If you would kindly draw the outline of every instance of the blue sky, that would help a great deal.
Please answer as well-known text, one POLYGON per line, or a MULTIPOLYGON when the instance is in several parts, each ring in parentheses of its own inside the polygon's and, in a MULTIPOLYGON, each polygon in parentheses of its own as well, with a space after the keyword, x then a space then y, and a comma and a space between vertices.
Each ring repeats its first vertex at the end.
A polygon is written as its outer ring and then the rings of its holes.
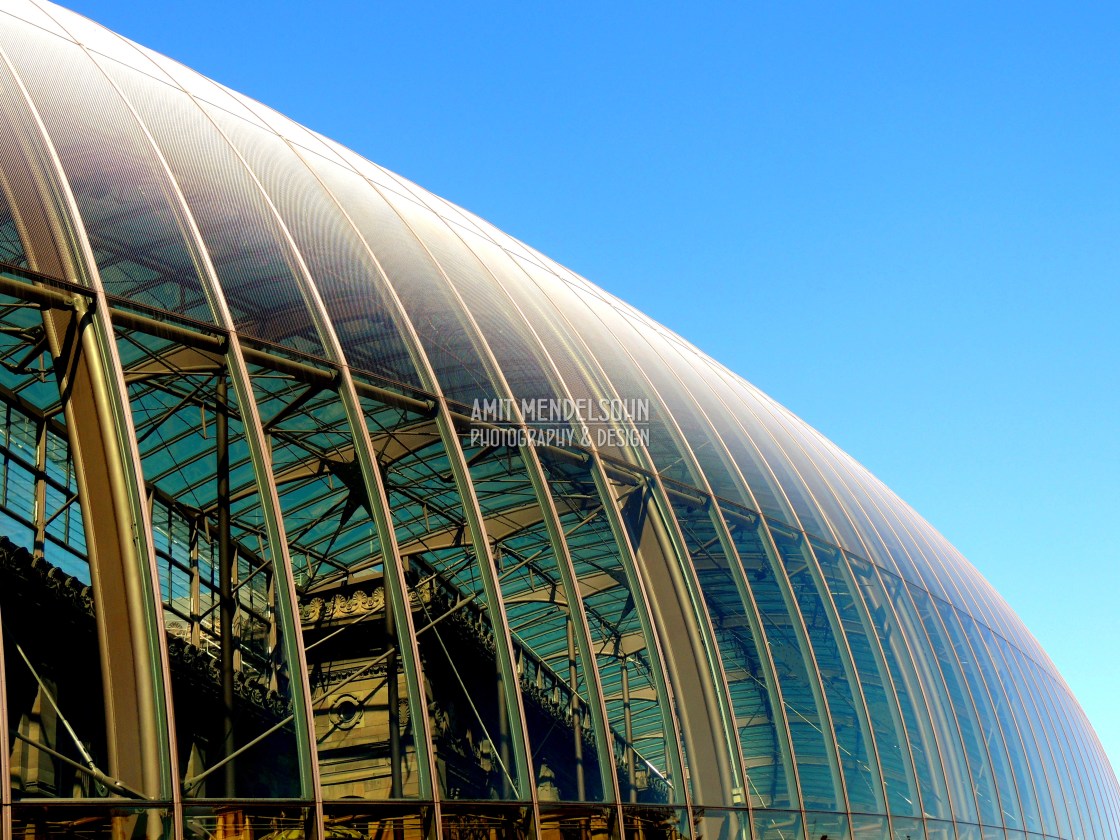
POLYGON ((853 454, 942 531, 994 583, 1050 652, 1094 723, 1115 767, 1120 767, 1120 575, 1117 417, 1120 413, 1120 6, 1102 4, 980 4, 576 3, 147 3, 82 0, 71 7, 270 105, 494 222, 663 322, 771 394, 853 454))

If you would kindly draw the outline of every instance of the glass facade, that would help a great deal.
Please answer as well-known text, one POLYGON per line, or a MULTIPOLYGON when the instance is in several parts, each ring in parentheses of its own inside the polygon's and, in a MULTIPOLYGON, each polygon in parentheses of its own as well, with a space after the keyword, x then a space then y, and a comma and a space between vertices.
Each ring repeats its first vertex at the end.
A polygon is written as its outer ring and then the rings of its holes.
POLYGON ((8 749, 0 751, 3 836, 243 840, 530 840, 744 840, 1120 838, 1120 789, 1096 736, 1050 660, 988 583, 923 520, 847 455, 756 389, 644 316, 483 221, 268 109, 45 1, 3 0, 0 10, 0 712, 8 722, 8 749))

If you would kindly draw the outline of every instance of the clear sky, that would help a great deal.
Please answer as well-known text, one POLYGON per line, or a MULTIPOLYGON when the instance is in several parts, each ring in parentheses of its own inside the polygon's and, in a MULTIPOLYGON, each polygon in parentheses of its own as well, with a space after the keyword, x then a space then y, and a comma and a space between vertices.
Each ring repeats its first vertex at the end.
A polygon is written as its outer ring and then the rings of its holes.
POLYGON ((72 8, 270 105, 495 223, 663 322, 785 404, 856 457, 941 530, 993 582, 1048 650, 1087 711, 1116 767, 1120 767, 1120 443, 1120 292, 1120 8, 1117 4, 965 3, 643 3, 213 2, 169 3, 69 0, 72 8))

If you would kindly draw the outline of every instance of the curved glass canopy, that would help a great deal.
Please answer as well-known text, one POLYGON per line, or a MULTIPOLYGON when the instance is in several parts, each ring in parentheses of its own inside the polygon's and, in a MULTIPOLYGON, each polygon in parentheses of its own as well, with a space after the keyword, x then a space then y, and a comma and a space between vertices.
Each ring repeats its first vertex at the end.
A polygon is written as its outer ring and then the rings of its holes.
POLYGON ((48 2, 6 0, 0 6, 0 565, 2 704, 10 739, 2 758, 4 837, 83 836, 262 840, 398 838, 950 838, 1120 838, 1120 789, 1095 734, 1050 660, 992 587, 934 529, 851 458, 766 395, 648 318, 480 219, 256 103, 48 2))

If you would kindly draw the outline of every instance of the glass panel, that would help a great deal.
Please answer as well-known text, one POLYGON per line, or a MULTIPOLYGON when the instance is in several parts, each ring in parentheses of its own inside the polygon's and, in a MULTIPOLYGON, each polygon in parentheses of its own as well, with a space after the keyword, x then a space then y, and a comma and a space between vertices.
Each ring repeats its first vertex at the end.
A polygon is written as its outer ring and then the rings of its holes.
POLYGON ((1024 750, 1038 797, 1041 815, 1046 834, 1057 836, 1059 832, 1058 823, 1058 809, 1062 804, 1051 791, 1051 785, 1056 783, 1049 778, 1048 753, 1045 740, 1038 740, 1043 736, 1037 729, 1038 725, 1030 711, 1031 700, 1022 688, 1017 664, 1010 657, 1007 643, 984 624, 976 624, 1001 674, 1001 682, 1009 694, 1009 706, 1024 744, 1024 750))
POLYGON ((1024 676, 1034 695, 1047 735, 1047 741, 1054 757, 1072 830, 1075 836, 1085 836, 1091 834, 1093 827, 1081 791, 1078 765, 1060 712, 1054 707, 1048 685, 1049 681, 1037 664, 1021 652, 1017 651, 1024 676))
POLYGON ((304 360, 302 379, 254 363, 248 369, 270 453, 275 483, 297 585, 320 768, 320 778, 324 799, 391 799, 420 795, 413 713, 402 657, 412 655, 398 643, 410 633, 387 606, 383 551, 347 417, 339 395, 329 386, 338 379, 335 371, 313 366, 304 360))
POLYGON ((931 599, 942 619, 942 625, 946 630, 967 685, 971 699, 976 708, 976 723, 975 734, 982 738, 991 759, 1001 810, 1000 817, 989 824, 1002 824, 1014 828, 1021 827, 1023 823, 1013 776, 998 718, 983 680, 981 666, 975 653, 964 637, 957 610, 951 605, 938 599, 931 599))
MULTIPOLYGON (((376 261, 364 236, 373 230, 385 236, 374 208, 384 208, 384 203, 367 181, 353 171, 312 153, 304 152, 304 161, 321 183, 346 211, 348 217, 333 223, 340 228, 338 235, 344 237, 344 249, 321 249, 321 236, 313 226, 318 221, 297 209, 288 213, 292 218, 292 234, 302 243, 316 286, 348 365, 384 377, 392 386, 396 383, 420 384, 416 371, 423 365, 413 358, 403 336, 406 332, 398 301, 394 300, 381 263, 376 261), (332 263, 341 259, 347 261, 338 267, 332 263), (364 225, 355 231, 348 229, 357 224, 364 225), (324 258, 334 261, 321 264, 324 258)), ((399 225, 400 220, 386 211, 382 215, 399 225)), ((273 188, 273 193, 288 197, 288 190, 273 188)))
POLYGON ((425 840, 434 836, 434 808, 411 805, 381 803, 374 809, 363 807, 361 803, 327 803, 323 805, 324 816, 325 840, 425 840))
POLYGON ((712 362, 708 362, 713 377, 722 384, 728 404, 750 431, 752 440, 764 460, 774 475, 795 513, 797 520, 783 523, 804 530, 825 540, 834 541, 831 533, 824 521, 822 513, 804 481, 782 448, 780 440, 758 420, 759 398, 752 388, 712 362))
POLYGON ((933 820, 927 820, 925 828, 927 840, 956 840, 956 834, 952 823, 933 820))
POLYGON ((183 831, 185 840, 297 840, 314 840, 317 836, 313 809, 301 804, 283 805, 251 804, 197 804, 188 802, 183 809, 184 826, 183 831))
POLYGON ((700 359, 683 354, 675 354, 667 358, 667 362, 675 367, 681 380, 686 383, 691 393, 719 431, 724 444, 745 481, 756 504, 766 516, 782 522, 794 522, 793 512, 772 469, 763 459, 754 441, 744 425, 738 406, 731 402, 724 382, 700 359))
MULTIPOLYGON (((127 64, 152 65, 139 55, 131 43, 116 33, 78 13, 54 4, 49 4, 49 13, 56 23, 65 30, 67 37, 93 51, 127 64)), ((32 4, 23 4, 25 11, 22 16, 27 17, 27 10, 33 8, 32 4)))
POLYGON ((888 823, 888 817, 880 816, 852 814, 848 817, 850 821, 850 834, 853 840, 891 840, 892 835, 888 823))
POLYGON ((670 479, 692 485, 698 481, 693 460, 680 449, 679 434, 673 425, 669 411, 663 403, 661 395, 655 391, 635 364, 630 354, 631 349, 641 345, 642 339, 614 309, 589 295, 577 296, 566 284, 554 282, 548 294, 565 308, 571 322, 589 348, 591 355, 602 368, 610 385, 606 396, 617 396, 625 400, 644 400, 649 407, 645 443, 649 461, 637 453, 628 454, 627 459, 660 472, 670 479))
POLYGON ((952 604, 989 623, 990 617, 983 602, 977 595, 976 583, 983 582, 978 573, 962 557, 948 558, 943 551, 934 551, 920 535, 919 529, 912 527, 916 517, 910 517, 911 511, 877 480, 859 467, 856 481, 862 489, 856 491, 866 496, 869 515, 885 544, 889 545, 892 553, 888 561, 880 563, 883 568, 892 569, 905 578, 909 584, 917 586, 930 593, 932 597, 952 604))
POLYGON ((281 114, 270 107, 242 93, 228 89, 232 101, 228 100, 221 105, 244 119, 282 137, 286 141, 330 158, 341 164, 343 162, 324 141, 310 129, 281 114))
POLYGON ((392 300, 384 274, 405 271, 409 259, 427 260, 419 246, 369 183, 352 170, 317 155, 304 154, 305 162, 346 211, 349 222, 356 227, 363 248, 377 247, 377 252, 360 258, 356 265, 368 266, 363 273, 356 273, 353 268, 338 275, 320 270, 315 272, 315 282, 347 362, 352 367, 411 383, 418 381, 414 370, 422 368, 422 362, 393 355, 407 353, 400 335, 405 331, 397 302, 392 300))
POLYGON ((42 132, 6 62, 0 62, 0 189, 4 208, 4 252, 6 260, 58 278, 76 279, 84 276, 84 272, 67 272, 74 242, 69 214, 62 211, 62 192, 57 185, 56 165, 43 144, 42 132), (25 241, 17 246, 20 235, 25 241))
POLYGON ((754 810, 753 815, 754 840, 797 840, 804 836, 802 815, 797 812, 787 812, 771 810, 754 810))
POLYGON ((683 810, 663 807, 635 806, 623 806, 623 827, 625 840, 679 840, 689 837, 686 815, 683 810))
POLYGON ((867 477, 863 468, 829 441, 817 435, 818 452, 820 457, 816 460, 830 472, 833 484, 842 489, 841 500, 862 538, 862 551, 867 552, 867 559, 884 569, 921 583, 921 577, 916 575, 904 550, 875 507, 874 502, 861 482, 867 477))
POLYGON ((873 730, 879 763, 886 787, 889 812, 893 814, 920 816, 920 803, 914 781, 913 769, 907 747, 905 732, 898 706, 894 701, 890 677, 878 656, 880 652, 871 626, 858 593, 848 577, 839 551, 813 542, 813 548, 824 583, 831 597, 855 666, 873 730))
MULTIPOLYGON (((918 554, 937 579, 937 585, 942 587, 945 599, 958 608, 994 626, 995 612, 990 588, 964 559, 935 549, 927 538, 928 534, 918 521, 918 517, 909 509, 898 504, 896 499, 879 482, 875 486, 883 507, 889 514, 896 531, 901 537, 911 555, 918 554)), ((937 591, 926 587, 930 592, 937 591)))
MULTIPOLYGON (((418 645, 439 786, 444 799, 523 798, 529 793, 520 789, 520 747, 512 741, 512 727, 491 618, 495 606, 488 602, 477 553, 477 546, 437 421, 429 415, 363 395, 361 402, 372 443, 379 460, 401 561, 410 590, 413 624, 418 645)), ((332 572, 320 585, 367 574, 368 562, 332 572)))
POLYGON ((764 644, 760 620, 746 591, 741 571, 734 568, 717 530, 715 517, 717 513, 710 499, 700 499, 694 505, 669 485, 669 497, 686 543, 714 630, 736 721, 746 772, 749 800, 752 807, 787 808, 796 806, 796 786, 780 699, 774 681, 772 666, 760 658, 759 646, 764 644))
MULTIPOLYGON (((410 202, 401 202, 401 212, 413 230, 440 264, 476 324, 499 368, 512 396, 519 400, 554 399, 561 396, 555 387, 539 342, 506 295, 497 277, 502 276, 508 284, 511 264, 500 259, 497 247, 475 236, 469 240, 473 250, 460 237, 466 234, 453 229, 430 212, 418 209, 410 202), (480 262, 483 255, 488 258, 486 263, 480 262)), ((533 419, 526 413, 525 421, 533 419)))
POLYGON ((617 820, 613 809, 589 807, 581 807, 571 804, 555 806, 542 801, 540 805, 540 840, 610 840, 619 836, 617 820))
POLYGON ((0 41, 10 53, 42 117, 70 183, 106 292, 137 303, 169 310, 203 321, 212 320, 196 267, 199 259, 192 251, 177 197, 155 154, 126 105, 80 47, 14 20, 0 30, 0 41), (84 80, 80 86, 62 81, 77 78, 84 80))
MULTIPOLYGON (((469 212, 428 191, 403 175, 375 162, 371 162, 363 158, 357 163, 353 164, 371 181, 435 212, 440 218, 453 222, 460 227, 467 228, 474 234, 483 235, 490 239, 495 239, 492 235, 486 232, 487 224, 469 212)), ((505 240, 511 239, 505 234, 501 234, 505 240)))
POLYGON ((111 808, 80 803, 52 803, 48 805, 32 805, 16 804, 12 806, 12 837, 27 840, 38 838, 81 838, 85 840, 160 840, 173 837, 171 813, 167 809, 136 807, 116 804, 111 808))
POLYGON ((419 187, 415 184, 389 170, 383 170, 387 178, 393 179, 398 186, 398 191, 410 194, 415 200, 431 209, 443 219, 463 229, 475 239, 484 238, 488 242, 493 243, 492 237, 485 233, 479 219, 467 211, 419 187))
MULTIPOLYGON (((418 335, 437 382, 446 397, 470 409, 476 399, 494 399, 497 395, 488 375, 489 365, 485 362, 477 341, 476 333, 438 266, 394 208, 372 186, 363 191, 349 181, 340 183, 332 181, 331 186, 345 203, 353 220, 403 304, 408 317, 418 335)), ((351 352, 344 336, 340 336, 346 352, 351 352)))
POLYGON ((805 483, 840 545, 854 551, 863 551, 862 540, 855 530, 841 500, 837 495, 834 484, 827 476, 815 453, 816 432, 805 426, 803 422, 763 395, 758 401, 757 418, 781 444, 783 450, 805 483))
POLYGON ((1057 712, 1065 723, 1069 736, 1069 742, 1076 754, 1080 773, 1080 799, 1093 824, 1093 831, 1097 834, 1106 834, 1109 830, 1105 793, 1095 751, 1089 741, 1094 735, 1076 701, 1060 681, 1052 678, 1046 668, 1039 666, 1046 675, 1043 679, 1050 690, 1057 712))
POLYGON ((11 265, 26 267, 27 263, 26 253, 19 232, 16 220, 12 213, 9 203, 10 188, 2 172, 0 172, 0 262, 11 265))
POLYGON ((707 616, 696 611, 704 609, 688 564, 692 563, 675 534, 675 526, 664 506, 662 490, 646 474, 612 466, 607 472, 610 489, 618 501, 620 518, 650 604, 654 628, 650 634, 665 640, 661 649, 676 708, 686 779, 694 801, 739 804, 744 802, 734 723, 719 672, 718 655, 711 637, 707 616))
POLYGON ((768 645, 776 667, 787 718, 804 804, 815 809, 840 810, 843 802, 843 795, 827 713, 824 708, 807 644, 799 628, 800 618, 796 605, 778 580, 785 580, 780 564, 767 543, 756 516, 729 516, 728 524, 735 547, 762 619, 768 645))
POLYGON ((236 327, 248 335, 313 355, 324 354, 296 279, 299 270, 283 231, 261 190, 222 132, 241 126, 240 121, 223 114, 217 121, 184 92, 138 72, 116 64, 110 68, 114 78, 129 97, 163 152, 193 215, 236 327))
POLYGON ((751 840, 750 814, 747 809, 731 810, 720 810, 709 808, 693 808, 693 836, 698 840, 751 840))
POLYGON ((720 438, 691 396, 684 391, 684 387, 661 358, 652 358, 648 348, 639 345, 637 349, 647 351, 642 354, 634 353, 641 360, 644 354, 646 360, 643 370, 664 403, 666 410, 683 437, 703 477, 689 479, 701 487, 705 482, 715 496, 725 498, 748 507, 755 507, 755 502, 739 478, 738 473, 720 438))
POLYGON ((15 298, 0 296, 0 486, 0 614, 2 620, 12 796, 16 798, 98 798, 127 792, 109 789, 82 769, 90 759, 102 770, 109 771, 102 668, 91 572, 68 433, 47 336, 44 311, 15 298))
POLYGON ((849 489, 853 496, 858 499, 877 536, 887 551, 878 558, 883 568, 900 576, 907 581, 938 597, 948 600, 943 579, 929 567, 923 555, 917 551, 908 535, 902 533, 888 506, 882 504, 878 494, 879 484, 857 465, 849 464, 849 474, 852 478, 849 489))
POLYGON ((942 678, 949 693, 969 766, 982 822, 989 824, 1001 824, 1001 809, 982 733, 979 726, 975 708, 962 674, 962 667, 954 655, 949 638, 937 615, 934 600, 927 592, 915 586, 909 586, 908 590, 926 631, 929 643, 937 657, 942 678))
MULTIPOLYGON (((972 651, 992 700, 1013 770, 1013 776, 1026 828, 1033 831, 1041 831, 1039 798, 1032 780, 1025 747, 1009 704, 1005 682, 986 645, 979 624, 966 614, 959 613, 958 618, 970 643, 972 651)), ((1041 796, 1047 796, 1044 790, 1041 796)))
POLYGON ((926 633, 916 608, 907 595, 905 583, 895 575, 879 570, 883 589, 889 602, 893 606, 908 649, 920 680, 921 692, 925 696, 938 738, 945 775, 950 787, 954 812, 961 821, 976 822, 976 800, 971 781, 969 760, 962 744, 956 713, 940 670, 937 653, 926 633))
POLYGON ((892 826, 892 840, 924 840, 925 834, 924 823, 920 820, 916 819, 896 818, 892 816, 891 820, 892 826))
POLYGON ((830 814, 815 812, 807 812, 804 816, 806 833, 810 840, 846 840, 850 837, 858 837, 858 840, 864 840, 863 835, 854 835, 849 833, 849 819, 847 815, 841 814, 830 814))
POLYGON ((1082 821, 1087 834, 1105 834, 1108 830, 1103 814, 1099 787, 1092 767, 1088 760, 1084 737, 1086 733, 1077 714, 1070 706, 1073 701, 1068 691, 1048 674, 1045 680, 1051 693, 1056 712, 1064 723, 1067 733, 1067 747, 1075 756, 1076 768, 1079 772, 1079 785, 1077 796, 1082 812, 1082 821))
MULTIPOLYGON (((302 159, 282 138, 242 120, 226 119, 220 123, 257 178, 279 214, 330 316, 332 329, 339 334, 350 363, 397 386, 415 387, 419 384, 414 363, 407 349, 394 304, 389 298, 388 289, 369 250, 342 209, 367 202, 370 191, 340 207, 334 195, 328 193, 318 175, 329 174, 335 182, 346 174, 340 167, 304 150, 302 159), (316 166, 315 172, 308 168, 308 161, 316 166)), ((346 201, 353 189, 347 189, 338 198, 346 201)))
POLYGON ((771 531, 808 635, 819 678, 822 684, 838 749, 850 810, 866 813, 884 812, 882 781, 874 753, 861 691, 851 670, 851 660, 837 642, 843 637, 819 589, 813 555, 804 536, 771 526, 771 531))
POLYGON ((477 802, 468 804, 448 803, 442 805, 442 837, 446 840, 476 840, 481 837, 490 840, 527 840, 535 835, 532 817, 532 810, 524 806, 477 802))
POLYGON ((278 577, 240 405, 230 381, 224 357, 207 347, 204 335, 192 346, 118 327, 117 336, 153 526, 170 661, 180 773, 187 797, 298 797, 305 794, 293 721, 299 689, 288 653, 284 580, 278 577))
MULTIPOLYGON (((548 350, 551 362, 563 381, 566 393, 575 399, 595 400, 615 397, 614 391, 603 375, 596 359, 588 352, 582 336, 566 322, 562 314, 554 308, 545 292, 524 275, 522 264, 511 264, 509 254, 482 239, 463 233, 467 240, 497 278, 525 320, 548 350)), ((513 382, 522 381, 524 387, 530 385, 532 373, 528 376, 522 373, 510 347, 504 351, 510 354, 505 366, 514 368, 511 387, 517 387, 513 382)), ((602 448, 616 455, 622 455, 613 441, 604 439, 602 448)), ((556 278, 548 274, 548 283, 556 284, 556 278)), ((613 430, 615 425, 603 424, 604 430, 613 430)), ((598 444, 599 439, 590 442, 598 444)))
POLYGON ((902 636, 878 578, 869 563, 857 557, 845 555, 851 576, 861 594, 893 684, 893 693, 901 713, 910 753, 917 774, 919 800, 926 816, 951 816, 940 756, 921 688, 914 670, 913 660, 902 636))
POLYGON ((542 448, 538 453, 544 468, 573 566, 590 632, 613 741, 619 786, 624 801, 645 803, 678 802, 684 798, 670 751, 675 736, 669 710, 663 700, 664 679, 656 646, 652 644, 641 591, 635 584, 624 544, 614 531, 597 482, 588 465, 580 457, 564 458, 542 448))
POLYGON ((411 189, 404 184, 405 179, 362 157, 353 151, 326 137, 319 137, 328 153, 332 153, 358 173, 366 180, 377 188, 378 192, 389 191, 409 200, 417 202, 415 193, 416 188, 413 184, 411 189))
POLYGON ((572 600, 561 573, 550 533, 520 449, 479 444, 469 431, 463 431, 460 440, 491 548, 519 675, 538 797, 542 800, 604 801, 600 755, 607 755, 597 742, 587 670, 582 651, 588 647, 576 642, 585 632, 580 610, 571 611, 572 600))
POLYGON ((836 490, 835 499, 852 524, 858 538, 858 550, 852 552, 884 568, 893 569, 895 565, 887 547, 864 508, 865 503, 852 489, 853 481, 850 470, 857 468, 846 455, 812 429, 802 427, 800 437, 803 443, 814 452, 813 463, 821 472, 829 486, 836 490))
POLYGON ((135 45, 148 60, 194 98, 217 106, 244 119, 254 122, 260 122, 241 103, 240 99, 229 89, 172 59, 155 52, 143 46, 135 45))
POLYGON ((21 0, 0 0, 0 11, 43 28, 55 34, 64 35, 66 34, 53 19, 33 3, 21 2, 21 0))
MULTIPOLYGON (((0 295, 0 409, 4 414, 4 427, 0 432, 0 445, 3 449, 3 464, 0 468, 0 519, 3 536, 88 585, 90 578, 80 507, 77 503, 77 477, 70 457, 68 436, 43 314, 39 307, 6 295, 0 295)), ((23 276, 3 271, 0 276, 27 283, 23 276)))

